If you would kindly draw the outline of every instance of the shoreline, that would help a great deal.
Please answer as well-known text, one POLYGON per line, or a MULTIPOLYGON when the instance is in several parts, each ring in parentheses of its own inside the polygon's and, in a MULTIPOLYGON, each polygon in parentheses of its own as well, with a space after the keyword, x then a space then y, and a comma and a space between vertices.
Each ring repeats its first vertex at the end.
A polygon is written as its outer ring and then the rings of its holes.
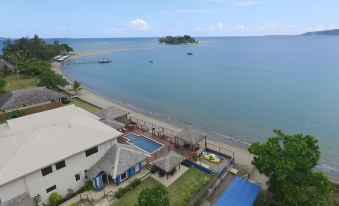
MULTIPOLYGON (((171 122, 152 116, 136 109, 130 107, 122 102, 118 102, 111 99, 90 88, 84 87, 79 93, 77 97, 89 103, 97 106, 101 108, 111 107, 112 106, 130 112, 130 115, 136 118, 156 125, 162 127, 178 132, 182 131, 184 128, 171 122)), ((224 141, 212 136, 213 139, 209 138, 212 144, 221 145, 227 149, 235 152, 235 156, 236 162, 240 165, 245 167, 249 169, 253 166, 251 163, 253 157, 247 150, 247 148, 242 147, 239 145, 231 143, 233 136, 228 140, 226 135, 224 141)), ((97 55, 129 50, 130 49, 113 49, 109 50, 101 50, 91 51, 77 52, 69 58, 72 59, 81 57, 97 55)), ((255 182, 259 183, 263 188, 267 188, 266 184, 267 178, 256 171, 253 175, 252 178, 255 182)), ((57 73, 61 75, 68 81, 72 83, 73 81, 62 73, 62 64, 57 62, 52 62, 52 69, 57 73)), ((339 177, 332 176, 323 172, 333 183, 339 184, 339 177)), ((67 87, 63 88, 65 90, 69 93, 71 89, 71 84, 67 87)))

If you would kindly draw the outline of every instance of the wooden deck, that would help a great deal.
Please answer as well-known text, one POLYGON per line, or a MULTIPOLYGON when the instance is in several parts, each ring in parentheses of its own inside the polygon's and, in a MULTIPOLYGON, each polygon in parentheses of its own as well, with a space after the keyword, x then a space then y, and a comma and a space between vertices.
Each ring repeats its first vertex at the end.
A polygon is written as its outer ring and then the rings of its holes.
MULTIPOLYGON (((191 148, 177 148, 175 145, 174 139, 173 138, 165 137, 150 132, 146 132, 142 129, 135 127, 131 128, 130 128, 123 132, 124 134, 125 135, 132 132, 133 133, 146 136, 164 145, 164 146, 155 152, 151 154, 151 157, 146 161, 150 162, 160 157, 165 154, 169 151, 171 150, 176 152, 184 157, 189 160, 194 160, 191 148)), ((122 136, 118 138, 118 143, 124 144, 128 144, 127 139, 122 136)))

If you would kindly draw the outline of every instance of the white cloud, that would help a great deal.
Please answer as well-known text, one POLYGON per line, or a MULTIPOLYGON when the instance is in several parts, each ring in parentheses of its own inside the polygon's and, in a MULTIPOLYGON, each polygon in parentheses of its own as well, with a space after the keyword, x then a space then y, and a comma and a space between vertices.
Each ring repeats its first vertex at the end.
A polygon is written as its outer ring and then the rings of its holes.
POLYGON ((328 30, 335 29, 338 27, 335 25, 331 25, 317 24, 318 25, 314 25, 312 26, 307 29, 309 31, 317 31, 328 30))
POLYGON ((142 31, 149 30, 150 28, 149 24, 144 20, 142 19, 136 18, 138 19, 130 20, 130 22, 129 22, 132 27, 132 29, 138 31, 142 31))
POLYGON ((243 7, 246 7, 254 5, 258 3, 258 1, 250 0, 246 1, 240 1, 236 4, 243 7))
POLYGON ((224 24, 222 22, 218 22, 216 25, 217 29, 220 31, 224 29, 224 24))
POLYGON ((238 30, 242 32, 246 30, 247 28, 247 26, 240 24, 239 24, 235 26, 236 28, 236 30, 238 30))
POLYGON ((257 28, 260 30, 266 32, 284 32, 293 31, 297 28, 296 27, 295 25, 284 25, 273 22, 269 23, 265 23, 257 28))

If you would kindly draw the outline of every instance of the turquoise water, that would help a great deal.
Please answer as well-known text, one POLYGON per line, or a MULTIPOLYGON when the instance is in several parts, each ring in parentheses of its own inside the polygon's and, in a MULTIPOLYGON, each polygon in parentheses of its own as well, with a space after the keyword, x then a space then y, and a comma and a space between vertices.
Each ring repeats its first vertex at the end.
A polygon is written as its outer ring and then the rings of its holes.
POLYGON ((292 37, 239 37, 217 38, 198 38, 202 42, 197 45, 173 46, 159 45, 156 38, 142 39, 73 39, 61 40, 68 42, 77 50, 93 50, 117 48, 127 48, 132 50, 117 52, 106 55, 96 56, 90 58, 110 57, 113 62, 109 64, 94 64, 70 65, 64 68, 65 74, 71 78, 80 81, 88 87, 112 99, 121 102, 157 117, 206 130, 212 131, 221 138, 232 137, 246 142, 265 141, 268 137, 273 135, 272 130, 277 128, 281 129, 286 133, 302 133, 314 135, 318 138, 322 153, 320 168, 329 172, 339 174, 339 37, 310 37, 294 36, 292 37), (185 55, 192 51, 192 56, 185 55), (153 60, 153 65, 148 61, 153 60))
POLYGON ((137 147, 146 152, 150 154, 151 154, 160 149, 163 145, 155 141, 150 139, 145 136, 139 135, 132 133, 130 133, 124 136, 124 137, 128 139, 128 141, 137 147))

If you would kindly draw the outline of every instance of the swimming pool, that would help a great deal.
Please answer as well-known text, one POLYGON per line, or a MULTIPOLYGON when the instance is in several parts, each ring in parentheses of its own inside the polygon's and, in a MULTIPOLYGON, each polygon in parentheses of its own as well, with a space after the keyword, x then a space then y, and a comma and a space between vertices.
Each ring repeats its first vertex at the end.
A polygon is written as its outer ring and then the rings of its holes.
POLYGON ((163 147, 164 145, 147 137, 142 135, 138 135, 134 133, 130 133, 124 136, 128 141, 128 142, 142 150, 149 154, 151 154, 163 147))

